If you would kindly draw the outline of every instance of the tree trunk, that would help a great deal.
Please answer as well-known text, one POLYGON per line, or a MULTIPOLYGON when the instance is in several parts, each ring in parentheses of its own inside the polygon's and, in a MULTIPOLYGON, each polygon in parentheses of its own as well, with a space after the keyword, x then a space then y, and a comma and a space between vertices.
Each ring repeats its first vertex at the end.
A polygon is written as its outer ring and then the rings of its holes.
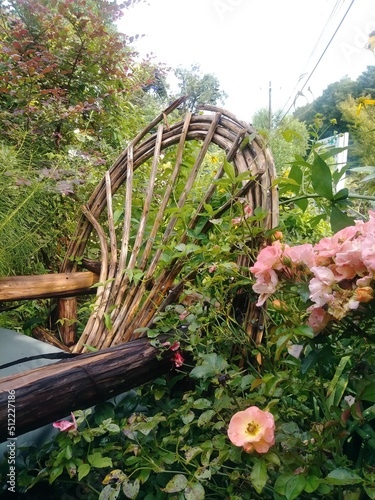
POLYGON ((147 338, 142 338, 130 342, 93 353, 74 356, 72 359, 64 360, 32 370, 16 374, 0 379, 0 442, 17 436, 69 415, 72 410, 84 409, 148 382, 174 369, 171 359, 173 351, 168 351, 158 360, 159 350, 151 346, 147 338), (14 415, 13 407, 15 410, 15 436, 11 436, 8 432, 9 417, 14 415))

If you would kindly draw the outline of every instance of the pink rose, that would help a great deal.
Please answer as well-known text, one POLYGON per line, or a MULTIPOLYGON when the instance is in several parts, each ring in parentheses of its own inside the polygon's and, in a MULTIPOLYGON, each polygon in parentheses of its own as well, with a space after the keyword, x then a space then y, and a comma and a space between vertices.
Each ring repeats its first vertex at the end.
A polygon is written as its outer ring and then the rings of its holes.
POLYGON ((260 410, 257 406, 252 406, 243 411, 240 411, 233 415, 230 421, 228 429, 228 436, 231 442, 237 446, 242 446, 245 451, 249 453, 255 450, 257 453, 267 453, 270 447, 274 445, 275 441, 275 424, 273 415, 269 412, 260 410))
POLYGON ((64 420, 63 420, 59 422, 55 422, 51 425, 56 428, 63 432, 66 432, 72 430, 77 430, 77 423, 75 417, 73 413, 71 413, 72 421, 64 420))

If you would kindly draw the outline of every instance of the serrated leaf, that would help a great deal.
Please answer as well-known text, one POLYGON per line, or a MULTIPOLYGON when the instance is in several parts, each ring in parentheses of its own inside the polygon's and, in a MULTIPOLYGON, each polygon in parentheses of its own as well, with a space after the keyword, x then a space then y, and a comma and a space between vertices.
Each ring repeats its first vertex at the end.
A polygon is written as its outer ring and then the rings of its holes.
POLYGON ((311 476, 306 477, 306 484, 304 489, 307 493, 311 493, 315 491, 319 486, 321 484, 321 480, 317 477, 313 475, 311 476))
POLYGON ((201 357, 203 361, 201 365, 196 367, 190 372, 190 376, 194 378, 209 378, 224 372, 228 365, 227 361, 223 357, 219 356, 215 353, 209 353, 211 354, 202 355, 201 357))
POLYGON ((212 418, 215 414, 215 411, 213 410, 207 410, 201 414, 198 419, 197 423, 199 427, 201 427, 205 425, 209 422, 210 422, 212 418))
POLYGON ((136 480, 133 482, 126 480, 123 482, 122 487, 123 492, 126 497, 127 498, 131 499, 135 499, 138 495, 140 488, 140 483, 138 479, 134 479, 136 480))
POLYGON ((89 464, 85 463, 78 465, 78 481, 79 481, 88 475, 90 471, 91 467, 89 464))
POLYGON ((254 465, 251 472, 250 477, 251 482, 254 488, 259 495, 262 491, 268 479, 267 467, 265 461, 260 458, 254 465))
POLYGON ((185 488, 184 493, 185 500, 204 500, 205 496, 205 491, 203 487, 200 483, 196 482, 198 483, 192 483, 188 486, 185 488))
POLYGON ((174 493, 179 492, 185 489, 188 483, 187 479, 184 475, 180 474, 176 474, 167 484, 165 488, 161 488, 161 490, 166 492, 169 493, 174 493))
POLYGON ((334 485, 347 485, 356 484, 362 482, 362 478, 357 474, 351 470, 342 468, 337 468, 328 474, 325 479, 326 483, 334 485))
POLYGON ((181 418, 184 424, 187 424, 193 421, 195 417, 195 416, 194 412, 190 410, 187 414, 183 415, 181 418))
POLYGON ((88 456, 88 460, 91 466, 97 468, 112 467, 112 460, 108 457, 103 457, 101 453, 100 452, 96 452, 88 456))
POLYGON ((64 468, 65 467, 61 464, 52 469, 49 476, 49 484, 52 484, 62 473, 64 468))
POLYGON ((102 484, 106 485, 112 482, 123 482, 127 477, 121 469, 115 469, 108 474, 107 474, 105 478, 103 479, 102 484))
POLYGON ((293 500, 299 497, 300 494, 304 489, 306 485, 306 480, 304 476, 300 475, 293 475, 287 482, 285 486, 285 495, 287 499, 288 500, 293 500))
POLYGON ((191 447, 187 450, 185 452, 185 459, 188 464, 195 456, 196 456, 202 452, 202 448, 198 446, 194 447, 191 447))
POLYGON ((115 417, 114 406, 112 403, 106 402, 105 403, 101 403, 96 405, 95 408, 94 419, 96 424, 99 425, 105 420, 108 419, 112 419, 115 417))
POLYGON ((363 486, 365 491, 368 496, 370 500, 375 500, 375 484, 368 484, 363 486))
POLYGON ((120 487, 121 487, 120 483, 116 485, 113 485, 115 486, 109 485, 105 486, 103 490, 100 493, 98 500, 115 500, 118 498, 120 491, 120 487))
POLYGON ((205 409, 210 407, 214 404, 208 399, 204 398, 199 398, 193 402, 193 407, 197 409, 205 409))
POLYGON ((176 245, 175 250, 179 251, 180 252, 185 252, 186 250, 186 245, 183 243, 179 243, 181 244, 176 245))

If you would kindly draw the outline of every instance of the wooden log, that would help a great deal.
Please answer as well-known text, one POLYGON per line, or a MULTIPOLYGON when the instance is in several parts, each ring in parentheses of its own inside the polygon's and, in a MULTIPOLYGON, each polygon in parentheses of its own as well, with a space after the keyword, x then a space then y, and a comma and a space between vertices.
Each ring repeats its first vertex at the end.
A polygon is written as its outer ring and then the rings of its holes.
POLYGON ((134 341, 89 354, 77 355, 71 359, 67 359, 35 369, 5 377, 0 379, 0 443, 9 438, 7 425, 9 394, 13 394, 11 403, 15 406, 16 436, 35 429, 69 415, 71 411, 78 409, 84 409, 131 389, 142 385, 172 370, 173 364, 170 358, 174 354, 172 350, 166 351, 162 358, 156 357, 161 351, 151 346, 147 338, 142 338, 134 341))
POLYGON ((96 288, 92 289, 91 286, 98 282, 99 276, 93 272, 88 271, 84 272, 62 273, 28 276, 13 276, 0 278, 0 301, 11 301, 58 297, 68 297, 74 295, 90 294, 96 292, 96 288))
POLYGON ((70 297, 68 298, 58 298, 58 312, 59 324, 58 328, 60 333, 61 338, 64 344, 69 347, 73 345, 76 341, 77 319, 77 297, 70 297))
POLYGON ((56 338, 54 334, 43 327, 39 325, 38 325, 32 329, 32 336, 36 339, 51 345, 67 352, 70 352, 70 349, 56 338))

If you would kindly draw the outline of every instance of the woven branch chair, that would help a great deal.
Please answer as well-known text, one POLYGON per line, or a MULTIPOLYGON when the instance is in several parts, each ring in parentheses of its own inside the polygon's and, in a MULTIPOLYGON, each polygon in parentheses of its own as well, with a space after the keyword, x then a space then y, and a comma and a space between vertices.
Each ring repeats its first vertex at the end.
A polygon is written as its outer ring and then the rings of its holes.
MULTIPOLYGON (((72 348, 73 353, 85 352, 88 346, 102 349, 135 339, 152 324, 156 315, 170 303, 177 300, 187 282, 198 272, 189 270, 189 256, 174 257, 165 265, 165 248, 169 245, 180 248, 190 244, 199 245, 201 236, 209 232, 217 219, 230 210, 239 199, 253 208, 261 207, 269 213, 263 222, 265 230, 275 227, 278 221, 278 196, 272 185, 275 175, 273 160, 263 141, 251 126, 239 120, 229 112, 212 106, 204 106, 195 114, 188 112, 183 120, 169 125, 168 117, 183 101, 182 97, 154 119, 128 146, 108 171, 83 209, 83 214, 61 268, 62 273, 73 273, 92 245, 94 229, 100 246, 100 274, 94 311, 78 341, 72 348), (207 218, 205 207, 217 194, 219 181, 227 177, 225 162, 232 162, 236 176, 249 172, 235 192, 227 196, 211 218, 207 218), (201 172, 207 167, 204 161, 209 149, 214 144, 224 152, 225 158, 212 176, 201 172), (184 158, 187 145, 192 141, 199 146, 193 166, 187 173, 184 158), (115 222, 114 205, 121 208, 123 219, 122 227, 115 222), (166 168, 165 157, 169 153, 170 160, 166 168), (143 198, 143 208, 139 204, 139 197, 143 198), (181 230, 181 218, 186 226, 181 230)), ((254 323, 247 317, 247 327, 254 340, 259 341, 262 332, 252 330, 254 323)), ((251 303, 247 315, 259 314, 251 303)), ((247 265, 243 255, 241 265, 247 265)))
MULTIPOLYGON (((58 297, 62 341, 57 352, 36 357, 49 358, 49 364, 30 369, 21 367, 0 379, 0 441, 7 438, 6 413, 9 389, 17 395, 17 430, 21 434, 63 417, 73 410, 87 407, 150 381, 170 371, 172 351, 168 349, 162 357, 145 335, 170 304, 177 304, 204 274, 212 263, 205 261, 203 251, 208 240, 215 237, 220 248, 222 234, 216 228, 224 219, 229 226, 233 216, 245 217, 244 208, 262 208, 266 216, 257 220, 258 236, 251 241, 252 252, 244 241, 242 251, 229 252, 230 258, 237 259, 237 268, 246 274, 258 249, 264 244, 264 231, 275 227, 278 222, 278 196, 273 184, 275 173, 272 157, 262 140, 250 125, 240 121, 229 112, 212 106, 204 106, 195 114, 187 112, 183 121, 173 122, 183 97, 172 104, 135 137, 105 175, 85 206, 59 273, 52 275, 0 278, 0 300, 8 301, 44 297, 58 297), (78 340, 74 328, 76 320, 76 296, 94 291, 93 284, 97 286, 92 311, 78 340)), ((264 309, 255 307, 255 300, 241 301, 241 323, 249 338, 249 345, 262 342, 264 309)), ((56 344, 57 338, 43 336, 44 341, 56 344)), ((12 332, 7 331, 8 338, 12 338, 12 332)), ((47 344, 38 342, 45 349, 47 344)))

